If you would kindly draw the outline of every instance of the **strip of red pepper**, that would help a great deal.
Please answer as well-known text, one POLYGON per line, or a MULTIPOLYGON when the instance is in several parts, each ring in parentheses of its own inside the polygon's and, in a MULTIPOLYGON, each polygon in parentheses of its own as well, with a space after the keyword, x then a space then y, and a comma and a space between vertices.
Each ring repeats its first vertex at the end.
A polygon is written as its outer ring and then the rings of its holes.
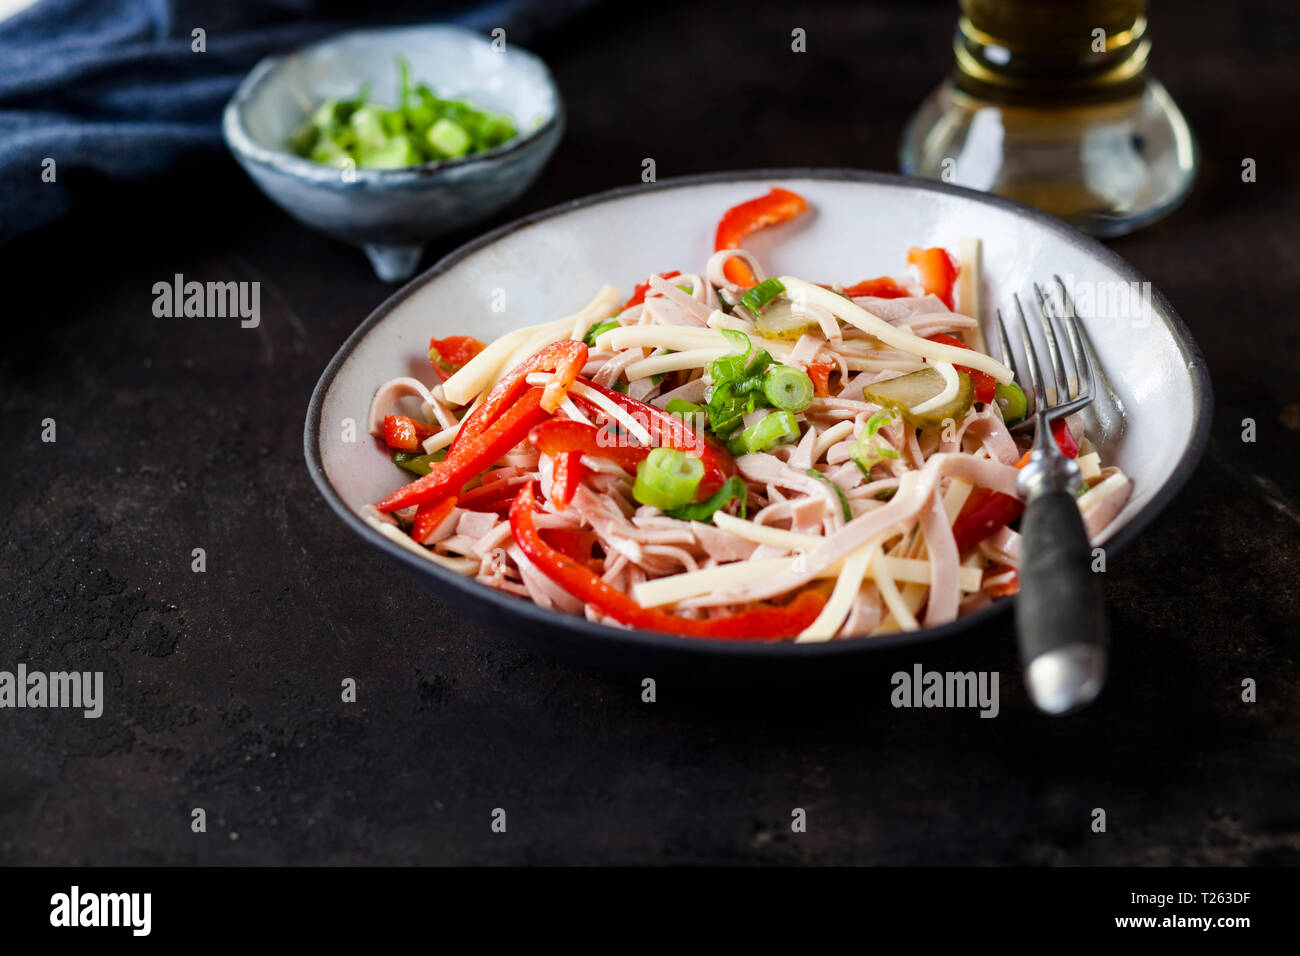
MULTIPOLYGON (((986 488, 977 488, 971 493, 953 525, 953 531, 959 552, 974 547, 998 530, 1019 518, 1023 512, 1023 502, 1018 498, 986 488)), ((1053 433, 1062 452, 1069 458, 1076 458, 1079 450, 1063 419, 1058 419, 1053 424, 1053 433)), ((1022 469, 1028 462, 1030 453, 1026 453, 1016 466, 1022 469)))
MULTIPOLYGON (((634 288, 633 295, 625 302, 620 311, 623 311, 634 306, 642 304, 650 288, 649 279, 639 283, 634 288)), ((666 280, 680 276, 680 271, 675 270, 658 274, 660 278, 666 280)))
POLYGON ((509 409, 476 434, 465 438, 440 462, 433 463, 429 473, 387 496, 375 505, 380 511, 386 512, 437 501, 450 495, 458 495, 464 485, 526 438, 531 429, 550 416, 541 406, 543 388, 536 387, 526 390, 509 409))
POLYGON ((485 343, 473 337, 465 336, 455 336, 442 339, 431 338, 429 345, 429 358, 435 372, 441 380, 445 381, 461 368, 486 347, 485 343))
MULTIPOLYGON (((576 452, 613 461, 628 471, 634 473, 639 463, 647 457, 651 449, 647 446, 618 444, 619 439, 610 432, 579 421, 554 419, 535 427, 528 437, 529 442, 544 454, 554 457, 567 452, 576 452)), ((588 407, 597 408, 588 402, 588 407)))
POLYGON ((643 607, 628 595, 616 589, 579 561, 548 545, 538 532, 533 519, 535 496, 530 482, 519 493, 510 509, 509 518, 514 539, 529 560, 549 578, 586 604, 626 625, 651 630, 722 640, 759 640, 795 636, 815 620, 825 603, 825 596, 817 590, 805 590, 790 605, 758 609, 714 619, 689 619, 658 610, 643 607))
POLYGON ((814 386, 814 396, 819 397, 829 397, 829 376, 836 366, 829 363, 808 363, 806 371, 814 386))
MULTIPOLYGON (((804 198, 786 189, 774 187, 768 194, 742 203, 727 210, 719 222, 715 237, 715 250, 738 249, 744 237, 757 230, 793 219, 807 210, 808 204, 804 198)), ((734 258, 727 261, 724 267, 724 273, 729 280, 745 287, 753 286, 756 280, 746 265, 740 260, 734 258)))
MULTIPOLYGON (((956 368, 967 373, 971 378, 974 389, 974 401, 987 404, 994 400, 997 382, 994 377, 984 372, 964 366, 957 365, 956 368)), ((944 333, 938 333, 927 337, 929 341, 945 344, 974 351, 972 347, 954 336, 944 333)))
POLYGON ((483 402, 464 421, 450 447, 449 455, 463 441, 467 440, 496 420, 503 410, 512 405, 527 387, 526 376, 536 372, 554 372, 552 379, 546 386, 541 403, 543 410, 552 414, 558 409, 570 386, 586 364, 589 350, 582 341, 567 339, 543 348, 508 371, 486 395, 483 402))
MULTIPOLYGON (((734 460, 728 451, 687 424, 682 418, 584 379, 584 383, 620 406, 647 427, 653 443, 693 454, 700 458, 706 469, 696 500, 702 500, 714 491, 736 472, 734 460)), ((594 403, 575 395, 574 400, 580 409, 595 418, 604 418, 608 415, 594 403)))
POLYGON ((440 501, 421 505, 416 511, 410 533, 413 540, 422 544, 428 536, 433 533, 458 504, 455 495, 440 501))
POLYGON ((582 451, 567 451, 554 456, 551 497, 558 510, 564 510, 571 502, 586 471, 581 463, 582 451))
POLYGON ((908 296, 908 292, 897 283, 892 277, 881 277, 875 279, 865 280, 854 285, 843 289, 843 293, 850 297, 859 297, 896 298, 908 296))
POLYGON ((908 253, 908 264, 917 266, 922 286, 925 292, 937 295, 950 310, 954 308, 953 287, 959 271, 957 260, 943 248, 922 249, 918 247, 912 247, 908 253))
POLYGON ((436 433, 437 429, 433 426, 415 420, 407 416, 388 415, 383 419, 384 440, 388 446, 400 450, 413 451, 419 448, 422 441, 436 433))

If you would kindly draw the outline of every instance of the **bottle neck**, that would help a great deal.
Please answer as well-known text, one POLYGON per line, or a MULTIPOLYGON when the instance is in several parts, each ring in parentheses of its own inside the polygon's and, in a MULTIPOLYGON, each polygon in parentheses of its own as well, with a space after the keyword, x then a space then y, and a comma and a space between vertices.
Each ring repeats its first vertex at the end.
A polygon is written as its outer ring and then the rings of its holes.
POLYGON ((961 91, 981 99, 1012 105, 1048 108, 1086 105, 1134 96, 1142 91, 1150 49, 1144 0, 961 0, 962 13, 954 35, 955 83, 961 91))

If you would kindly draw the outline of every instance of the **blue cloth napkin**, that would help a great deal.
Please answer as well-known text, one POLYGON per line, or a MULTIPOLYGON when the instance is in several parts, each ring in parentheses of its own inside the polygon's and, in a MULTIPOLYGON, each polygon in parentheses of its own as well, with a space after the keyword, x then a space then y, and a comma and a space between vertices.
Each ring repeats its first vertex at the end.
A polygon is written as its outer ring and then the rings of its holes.
POLYGON ((68 213, 80 191, 101 188, 107 182, 143 181, 175 171, 201 155, 223 149, 219 128, 220 111, 244 75, 264 56, 302 45, 325 35, 358 26, 418 22, 451 22, 486 32, 499 25, 524 44, 589 6, 595 0, 497 0, 493 2, 373 0, 365 5, 325 0, 41 0, 0 23, 0 244, 68 213), (205 30, 206 53, 193 52, 193 29, 205 30))

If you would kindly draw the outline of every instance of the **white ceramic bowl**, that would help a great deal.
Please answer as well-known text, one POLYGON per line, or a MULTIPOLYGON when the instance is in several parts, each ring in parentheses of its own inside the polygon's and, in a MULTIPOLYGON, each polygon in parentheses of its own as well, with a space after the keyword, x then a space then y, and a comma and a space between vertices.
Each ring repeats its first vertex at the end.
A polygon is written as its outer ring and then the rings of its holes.
POLYGON ((1008 200, 960 188, 891 175, 835 170, 770 170, 706 175, 614 190, 539 213, 490 233, 453 253, 386 301, 348 340, 326 369, 315 391, 306 422, 305 446, 311 474, 328 502, 372 547, 405 564, 441 590, 545 640, 590 644, 603 659, 625 648, 789 658, 838 655, 952 634, 1010 605, 1006 600, 946 626, 903 634, 801 645, 711 642, 612 628, 545 609, 456 575, 389 542, 363 522, 356 512, 404 483, 385 451, 363 431, 374 389, 396 374, 431 379, 425 352, 430 337, 468 333, 488 341, 516 327, 573 313, 606 281, 626 290, 650 272, 677 269, 699 271, 711 252, 716 223, 724 210, 777 184, 806 196, 813 211, 788 226, 753 235, 747 243, 772 274, 793 273, 818 281, 850 281, 901 271, 910 245, 954 247, 962 236, 983 239, 983 289, 987 311, 1059 273, 1073 286, 1089 334, 1118 399, 1120 416, 1101 443, 1104 461, 1120 466, 1135 483, 1130 501, 1104 535, 1109 550, 1121 546, 1164 507, 1193 470, 1207 437, 1213 399, 1204 363, 1186 328, 1160 293, 1126 304, 1133 315, 1115 315, 1116 291, 1146 281, 1112 251, 1048 215, 1008 200), (345 418, 358 424, 358 442, 342 442, 345 418), (494 313, 490 302, 503 291, 506 311, 494 313), (1091 314, 1079 293, 1092 296, 1091 314))
POLYGON ((364 249, 381 280, 405 280, 415 272, 425 242, 481 220, 517 199, 534 181, 558 143, 564 126, 561 97, 545 65, 536 56, 510 43, 498 51, 486 37, 466 29, 449 26, 417 26, 346 33, 284 56, 266 58, 249 73, 225 108, 222 133, 236 159, 267 196, 300 222, 364 249), (410 62, 412 81, 428 83, 440 97, 470 100, 475 106, 510 115, 520 135, 497 148, 461 158, 398 169, 340 169, 296 156, 286 145, 313 109, 330 97, 354 97, 363 84, 370 87, 372 101, 393 106, 397 101, 398 55, 410 62))

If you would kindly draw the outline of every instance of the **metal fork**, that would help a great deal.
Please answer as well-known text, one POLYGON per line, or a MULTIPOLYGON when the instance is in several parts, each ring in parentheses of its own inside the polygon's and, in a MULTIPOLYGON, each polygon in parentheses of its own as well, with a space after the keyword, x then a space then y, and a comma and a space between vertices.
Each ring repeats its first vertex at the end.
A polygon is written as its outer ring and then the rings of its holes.
POLYGON ((1050 360, 1053 386, 1047 387, 1019 295, 1013 296, 1025 358, 1027 380, 1014 357, 1001 309, 996 312, 1004 362, 1016 372, 1017 381, 1030 383, 1032 415, 1015 428, 1036 429, 1029 462, 1017 478, 1017 492, 1026 503, 1021 525, 1020 583, 1016 623, 1025 682, 1036 707, 1049 714, 1064 714, 1083 708, 1098 695, 1106 678, 1107 640, 1100 578, 1091 571, 1091 547, 1075 498, 1083 483, 1079 465, 1061 452, 1051 432, 1051 423, 1087 407, 1094 399, 1094 372, 1072 303, 1059 275, 1054 276, 1062 304, 1060 310, 1036 282, 1034 292, 1050 360), (1067 372, 1058 326, 1063 328, 1075 374, 1067 372))

